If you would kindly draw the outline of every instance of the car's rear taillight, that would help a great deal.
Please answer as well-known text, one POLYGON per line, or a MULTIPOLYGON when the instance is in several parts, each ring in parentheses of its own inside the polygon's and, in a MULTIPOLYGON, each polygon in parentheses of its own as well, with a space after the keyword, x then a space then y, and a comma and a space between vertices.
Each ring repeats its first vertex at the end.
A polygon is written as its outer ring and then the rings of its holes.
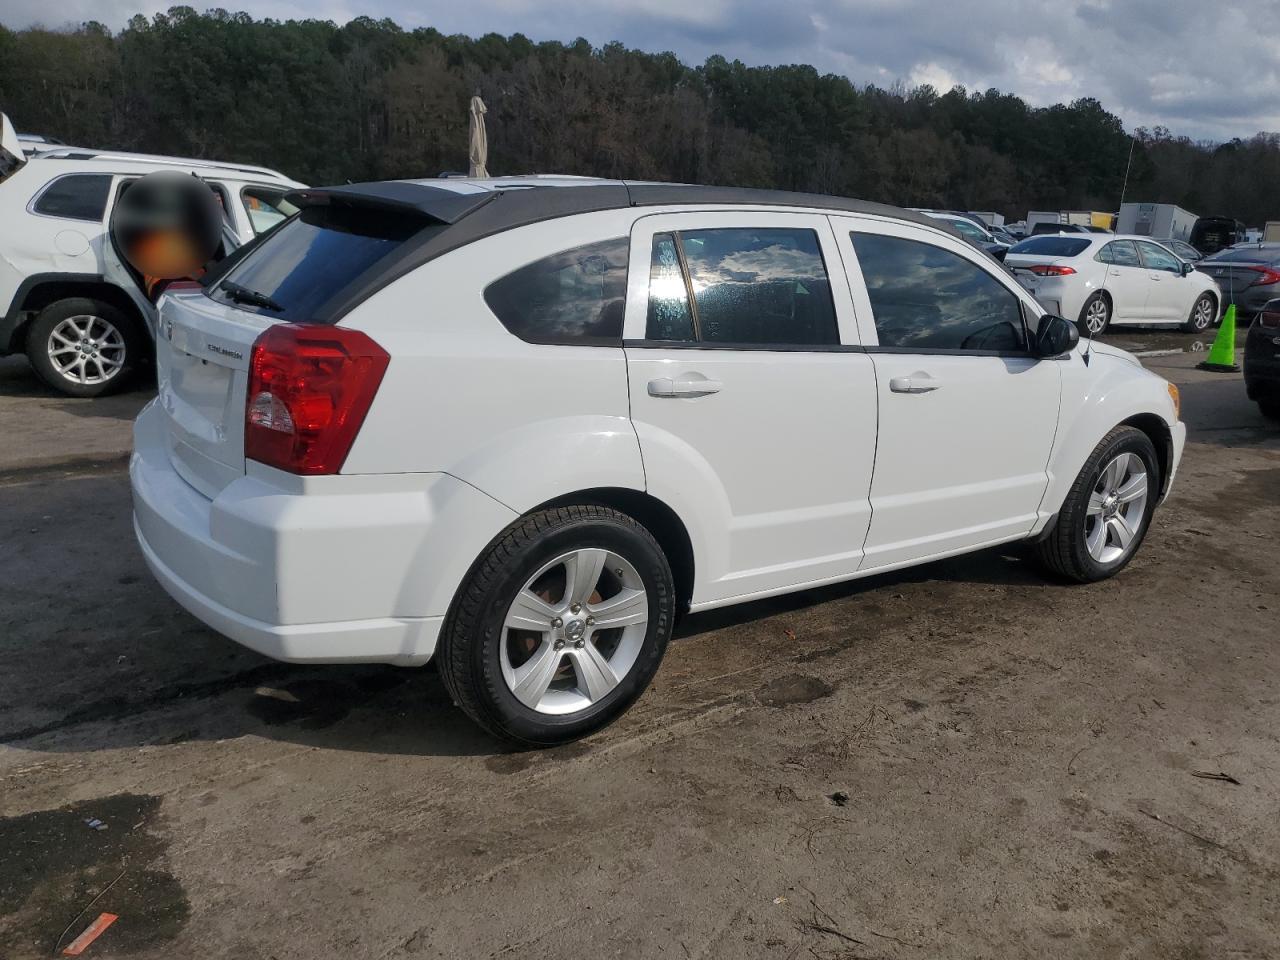
POLYGON ((1030 271, 1040 276, 1045 276, 1052 277, 1073 275, 1077 272, 1074 268, 1067 266, 1048 264, 1037 264, 1029 267, 1030 271))
POLYGON ((1253 281, 1249 286, 1262 286, 1273 285, 1280 282, 1280 271, 1270 267, 1262 266, 1251 266, 1247 268, 1260 274, 1259 278, 1253 281))
POLYGON ((1273 308, 1270 302, 1259 314, 1256 321, 1259 327, 1269 329, 1280 329, 1280 308, 1273 308))
POLYGON ((259 336, 252 347, 246 403, 244 457, 299 475, 335 474, 340 470, 376 393, 389 362, 389 355, 365 333, 340 326, 282 323, 271 326, 259 336))

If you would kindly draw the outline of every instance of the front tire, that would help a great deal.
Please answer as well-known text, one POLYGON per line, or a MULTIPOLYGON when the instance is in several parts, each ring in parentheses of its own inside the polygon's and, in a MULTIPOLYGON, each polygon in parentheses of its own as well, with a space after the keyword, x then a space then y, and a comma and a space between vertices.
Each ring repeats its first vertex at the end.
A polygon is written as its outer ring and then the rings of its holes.
POLYGON ((1200 295, 1193 306, 1187 320, 1183 325, 1182 329, 1187 332, 1194 333, 1201 333, 1210 327, 1216 318, 1216 310, 1217 302, 1213 295, 1207 292, 1200 295))
POLYGON ((491 735, 526 746, 542 748, 575 740, 605 726, 624 712, 648 685, 660 663, 671 634, 676 604, 673 578, 666 558, 653 536, 631 517, 600 505, 572 505, 536 512, 514 523, 476 562, 460 589, 442 631, 440 669, 445 684, 458 706, 491 735))
POLYGON ((1146 535, 1160 488, 1160 473, 1154 445, 1145 433, 1127 425, 1113 429, 1096 447, 1074 482, 1049 534, 1035 545, 1036 560, 1050 573, 1082 583, 1103 580, 1116 574, 1130 562, 1146 535))
POLYGON ((26 337, 26 355, 39 376, 52 388, 70 396, 84 398, 96 397, 119 389, 127 384, 137 368, 145 343, 145 338, 132 318, 113 305, 95 299, 78 297, 56 301, 43 309, 31 324, 26 337))
POLYGON ((1112 304, 1106 295, 1100 291, 1095 291, 1085 302, 1082 307, 1077 324, 1081 337, 1086 339, 1099 336, 1107 330, 1111 321, 1112 311, 1112 304))

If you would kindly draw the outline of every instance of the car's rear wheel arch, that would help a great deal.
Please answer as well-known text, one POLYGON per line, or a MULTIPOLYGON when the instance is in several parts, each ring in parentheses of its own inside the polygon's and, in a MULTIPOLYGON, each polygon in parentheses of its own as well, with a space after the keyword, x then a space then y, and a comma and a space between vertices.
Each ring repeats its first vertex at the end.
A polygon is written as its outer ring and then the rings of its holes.
POLYGON ((117 285, 101 280, 50 280, 37 283, 24 291, 16 309, 28 315, 29 319, 18 330, 18 337, 12 345, 13 352, 22 352, 26 346, 25 338, 30 329, 32 320, 47 307, 62 300, 75 299, 86 299, 97 300, 117 309, 132 323, 139 334, 148 328, 136 304, 128 294, 117 285))
POLYGON ((692 542, 688 529, 677 513, 664 502, 645 492, 631 489, 606 487, 582 490, 553 499, 534 508, 531 512, 573 504, 590 504, 608 507, 630 516, 650 532, 666 556, 675 583, 678 614, 683 614, 687 609, 693 593, 695 563, 692 542))

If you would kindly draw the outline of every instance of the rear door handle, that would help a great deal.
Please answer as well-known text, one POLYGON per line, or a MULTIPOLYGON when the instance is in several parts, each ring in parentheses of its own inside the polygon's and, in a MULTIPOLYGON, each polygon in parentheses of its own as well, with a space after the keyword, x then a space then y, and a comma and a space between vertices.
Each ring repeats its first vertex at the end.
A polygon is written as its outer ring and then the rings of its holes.
POLYGON ((889 385, 891 392, 911 394, 919 394, 933 391, 941 387, 942 382, 923 372, 917 372, 907 377, 895 377, 890 379, 889 385))
POLYGON ((718 393, 722 387, 722 382, 695 375, 678 378, 659 378, 649 381, 647 387, 649 396, 660 398, 698 397, 718 393))

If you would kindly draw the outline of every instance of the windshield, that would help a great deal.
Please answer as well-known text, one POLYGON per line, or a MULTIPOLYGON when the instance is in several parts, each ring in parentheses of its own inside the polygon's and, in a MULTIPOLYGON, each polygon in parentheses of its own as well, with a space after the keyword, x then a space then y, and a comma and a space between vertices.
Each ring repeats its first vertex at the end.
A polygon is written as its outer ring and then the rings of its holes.
POLYGON ((1069 257, 1078 255, 1090 246, 1091 241, 1083 238, 1056 236, 1039 236, 1019 242, 1010 249, 1010 255, 1022 254, 1040 256, 1069 257))
POLYGON ((212 296, 223 302, 288 321, 309 322, 317 320, 321 306, 331 301, 402 246, 405 241, 430 227, 424 218, 390 214, 369 208, 331 207, 309 207, 262 238, 260 242, 212 288, 212 296))

